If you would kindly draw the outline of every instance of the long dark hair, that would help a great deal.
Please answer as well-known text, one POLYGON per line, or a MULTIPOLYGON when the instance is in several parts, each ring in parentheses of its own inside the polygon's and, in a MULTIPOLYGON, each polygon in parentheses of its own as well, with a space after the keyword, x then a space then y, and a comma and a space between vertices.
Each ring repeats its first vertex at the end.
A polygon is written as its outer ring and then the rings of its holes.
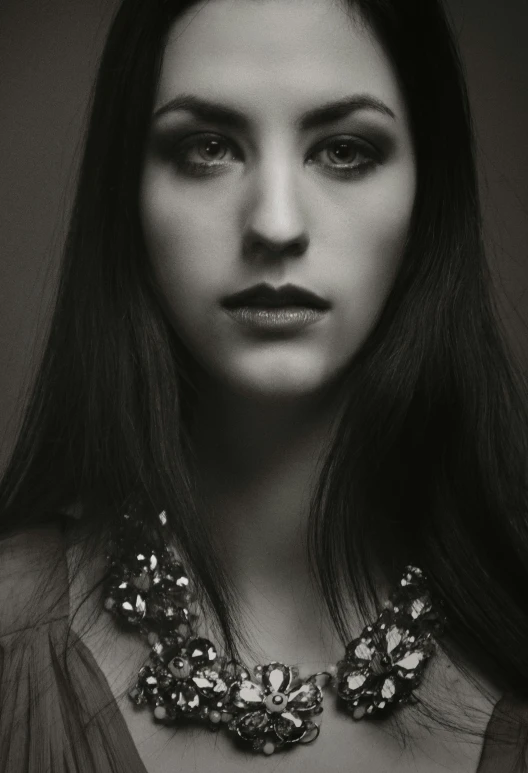
MULTIPOLYGON (((347 399, 312 502, 310 549, 314 571, 341 636, 349 637, 344 607, 350 594, 363 615, 376 592, 375 571, 394 579, 407 561, 423 566, 450 619, 450 640, 511 692, 528 694, 528 540, 526 482, 528 416, 526 383, 501 330, 483 245, 473 134, 463 71, 448 20, 439 0, 349 0, 348 5, 378 35, 393 63, 407 101, 417 161, 418 186, 408 242, 400 270, 377 324, 350 366, 342 385, 347 399)), ((0 536, 44 522, 80 501, 94 541, 132 501, 142 500, 153 530, 159 510, 169 506, 173 536, 217 616, 229 647, 235 646, 234 602, 200 513, 201 503, 192 464, 192 443, 184 420, 195 390, 194 364, 166 318, 148 263, 138 213, 138 189, 164 43, 172 23, 196 1, 126 0, 118 10, 101 61, 49 339, 18 440, 0 487, 0 536)))

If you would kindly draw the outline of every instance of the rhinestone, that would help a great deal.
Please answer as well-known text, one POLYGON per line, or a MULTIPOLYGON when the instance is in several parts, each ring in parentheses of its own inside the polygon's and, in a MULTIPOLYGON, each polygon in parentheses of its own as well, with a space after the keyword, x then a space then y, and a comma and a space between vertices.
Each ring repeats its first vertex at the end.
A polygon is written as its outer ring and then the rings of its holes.
POLYGON ((310 711, 317 707, 322 701, 323 696, 320 688, 313 682, 303 683, 299 688, 290 692, 288 696, 288 703, 290 704, 290 708, 300 711, 310 711))
POLYGON ((290 742, 299 740, 304 736, 305 730, 303 720, 292 712, 284 711, 274 722, 275 731, 281 740, 290 742))
POLYGON ((360 688, 365 682, 367 678, 366 675, 360 672, 355 672, 346 677, 346 686, 349 691, 354 691, 360 688))
POLYGON ((193 667, 200 666, 211 665, 217 659, 217 653, 215 648, 207 639, 197 638, 189 642, 186 648, 188 653, 189 660, 193 667))
POLYGON ((355 649, 354 655, 358 658, 364 660, 368 660, 372 657, 373 651, 371 647, 367 645, 363 640, 355 649))
POLYGON ((263 682, 268 688, 274 692, 285 692, 291 684, 293 676, 292 671, 289 667, 279 663, 271 663, 263 668, 263 682))
POLYGON ((268 725, 268 720, 265 711, 259 710, 245 715, 239 720, 234 720, 237 729, 240 735, 245 738, 253 738, 260 732, 265 732, 268 725))
POLYGON ((263 698, 263 694, 261 688, 257 685, 245 680, 240 683, 235 683, 232 688, 231 697, 232 703, 236 706, 243 709, 247 709, 256 707, 262 704, 263 698))
POLYGON ((200 707, 200 699, 195 689, 187 685, 183 685, 180 689, 175 692, 171 697, 177 709, 186 713, 193 713, 198 711, 200 707))
POLYGON ((121 602, 121 608, 124 615, 132 624, 144 618, 146 611, 146 602, 139 593, 132 595, 132 600, 127 599, 121 602))
POLYGON ((395 665, 406 670, 411 671, 416 669, 424 659, 423 653, 419 651, 415 651, 398 661, 397 661, 395 665))
POLYGON ((396 688, 393 679, 386 679, 381 690, 381 694, 384 699, 389 700, 394 696, 396 692, 396 688))
POLYGON ((228 689, 227 685, 223 680, 219 678, 216 672, 211 672, 206 669, 205 670, 195 672, 192 677, 192 681, 200 693, 205 697, 209 699, 221 697, 225 695, 228 689))

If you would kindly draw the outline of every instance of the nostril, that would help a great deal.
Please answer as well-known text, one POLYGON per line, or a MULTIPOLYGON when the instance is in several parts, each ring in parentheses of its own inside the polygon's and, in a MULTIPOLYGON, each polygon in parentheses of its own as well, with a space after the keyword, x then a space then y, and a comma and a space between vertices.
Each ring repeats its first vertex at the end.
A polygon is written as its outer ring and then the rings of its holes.
POLYGON ((308 236, 300 235, 294 238, 284 239, 276 239, 263 237, 262 235, 253 233, 246 238, 244 245, 244 252, 247 257, 282 257, 286 258, 291 257, 300 257, 305 253, 309 244, 308 236))

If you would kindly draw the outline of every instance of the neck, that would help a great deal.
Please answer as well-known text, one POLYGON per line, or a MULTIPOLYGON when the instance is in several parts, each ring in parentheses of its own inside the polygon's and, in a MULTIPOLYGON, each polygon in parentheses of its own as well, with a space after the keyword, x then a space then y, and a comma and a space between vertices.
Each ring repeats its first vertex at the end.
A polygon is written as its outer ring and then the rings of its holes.
POLYGON ((329 397, 264 403, 204 390, 193 414, 197 417, 192 432, 195 460, 210 520, 209 525, 220 556, 225 556, 223 567, 240 600, 246 629, 254 632, 262 649, 278 657, 277 642, 290 661, 306 645, 305 659, 323 658, 322 652, 335 648, 328 644, 334 634, 329 628, 324 635, 322 621, 325 615, 321 598, 315 589, 308 560, 306 539, 310 499, 336 420, 336 401, 329 397), (310 632, 304 623, 308 620, 314 621, 314 631, 310 632), (260 623, 255 630, 255 619, 260 623))
POLYGON ((193 442, 199 475, 206 493, 214 536, 230 545, 230 571, 236 573, 251 568, 251 572, 276 575, 278 567, 285 561, 298 565, 305 560, 304 542, 309 511, 310 496, 331 437, 333 422, 335 418, 335 405, 328 399, 299 400, 272 404, 258 403, 219 393, 213 399, 210 393, 205 393, 195 414, 199 417, 194 429, 193 442))

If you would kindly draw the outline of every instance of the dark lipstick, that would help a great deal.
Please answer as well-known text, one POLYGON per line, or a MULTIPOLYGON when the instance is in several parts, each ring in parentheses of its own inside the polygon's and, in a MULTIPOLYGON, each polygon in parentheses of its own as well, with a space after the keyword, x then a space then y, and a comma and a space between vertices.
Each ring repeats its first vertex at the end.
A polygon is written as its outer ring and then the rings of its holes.
POLYGON ((322 310, 330 309, 330 303, 311 291, 292 284, 287 284, 277 288, 267 283, 260 283, 242 291, 225 297, 222 302, 223 307, 232 308, 247 306, 267 308, 274 307, 307 307, 322 310))
POLYGON ((228 314, 245 328, 255 332, 284 334, 300 330, 321 320, 330 307, 330 303, 313 292, 291 284, 276 288, 266 283, 262 283, 226 297, 222 300, 222 305, 228 314))

